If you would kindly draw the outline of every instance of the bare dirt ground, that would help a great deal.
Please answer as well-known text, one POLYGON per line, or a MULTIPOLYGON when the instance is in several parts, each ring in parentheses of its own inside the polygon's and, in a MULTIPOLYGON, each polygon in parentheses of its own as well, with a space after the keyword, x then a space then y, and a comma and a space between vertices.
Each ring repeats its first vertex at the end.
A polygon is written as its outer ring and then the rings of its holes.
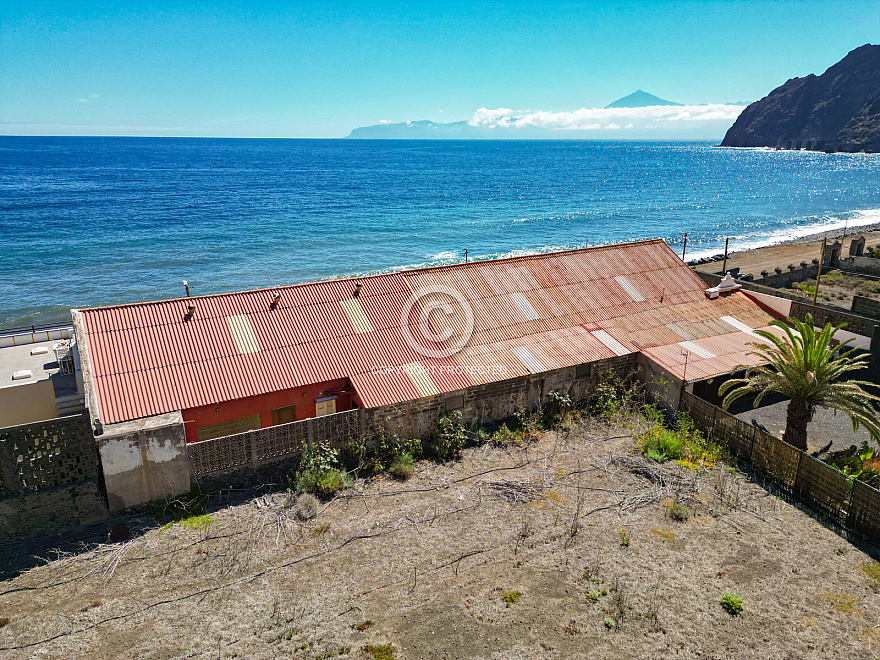
POLYGON ((880 643, 878 586, 863 571, 870 557, 796 507, 780 499, 744 474, 717 464, 713 470, 688 471, 673 463, 655 464, 633 452, 630 430, 587 422, 566 433, 548 432, 528 447, 466 449, 461 461, 440 465, 422 461, 407 483, 383 477, 359 482, 322 508, 314 520, 298 521, 286 493, 265 494, 234 506, 219 507, 206 518, 153 529, 124 543, 103 546, 32 569, 0 584, 0 650, 2 659, 39 658, 285 658, 508 659, 613 658, 876 658, 880 643), (740 594, 745 608, 740 615, 727 614, 718 601, 726 589, 740 594), (691 511, 688 521, 670 519, 669 505, 677 499, 691 511))

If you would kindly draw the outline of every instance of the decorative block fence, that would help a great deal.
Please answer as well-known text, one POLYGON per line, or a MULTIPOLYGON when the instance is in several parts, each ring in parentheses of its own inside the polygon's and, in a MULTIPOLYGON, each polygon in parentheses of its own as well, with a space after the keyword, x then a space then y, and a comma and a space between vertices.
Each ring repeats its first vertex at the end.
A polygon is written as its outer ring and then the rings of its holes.
POLYGON ((681 410, 689 413, 696 426, 710 438, 726 447, 730 453, 750 463, 754 469, 797 498, 836 520, 848 531, 866 537, 876 544, 880 539, 880 491, 854 479, 849 478, 837 470, 754 426, 740 420, 731 414, 685 391, 681 400, 681 410))
POLYGON ((476 426, 505 419, 521 409, 537 407, 550 390, 566 394, 575 402, 589 397, 601 374, 615 373, 621 377, 636 374, 639 367, 636 354, 594 362, 586 371, 571 367, 474 386, 457 392, 440 394, 403 403, 376 408, 363 408, 254 430, 186 445, 193 481, 204 488, 225 488, 274 482, 288 478, 290 464, 300 453, 305 443, 326 442, 338 450, 350 442, 358 443, 365 439, 371 439, 380 427, 408 438, 426 438, 436 431, 437 421, 441 414, 459 411, 465 424, 476 426))
POLYGON ((189 444, 187 448, 193 474, 199 476, 260 463, 298 454, 306 444, 318 441, 327 442, 338 449, 349 442, 358 440, 363 436, 366 412, 363 408, 269 427, 189 444))
POLYGON ((100 463, 88 413, 0 429, 0 539, 25 537, 59 532, 77 525, 88 524, 108 519, 108 510, 100 485, 100 463))

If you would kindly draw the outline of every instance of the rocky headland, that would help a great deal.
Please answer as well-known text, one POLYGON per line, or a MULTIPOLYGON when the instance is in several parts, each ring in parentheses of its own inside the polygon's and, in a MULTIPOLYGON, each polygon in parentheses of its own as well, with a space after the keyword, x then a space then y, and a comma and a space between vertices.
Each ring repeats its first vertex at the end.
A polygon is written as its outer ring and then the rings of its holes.
POLYGON ((822 74, 791 79, 764 98, 748 106, 728 131, 720 146, 739 147, 761 147, 853 152, 880 152, 880 45, 867 44, 852 51, 822 74))

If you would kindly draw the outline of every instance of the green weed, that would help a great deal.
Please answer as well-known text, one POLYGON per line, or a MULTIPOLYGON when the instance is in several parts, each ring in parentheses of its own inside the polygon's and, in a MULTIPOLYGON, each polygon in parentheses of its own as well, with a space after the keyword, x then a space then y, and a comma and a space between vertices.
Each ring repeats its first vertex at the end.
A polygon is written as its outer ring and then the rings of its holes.
POLYGON ((658 462, 673 460, 690 469, 702 466, 710 469, 721 456, 720 446, 707 440, 695 426, 689 415, 680 412, 676 417, 673 428, 666 427, 657 417, 650 419, 646 427, 636 435, 636 443, 644 455, 658 462))
POLYGON ((426 448, 433 457, 441 461, 449 460, 457 456, 464 447, 468 438, 468 434, 462 422, 462 416, 460 411, 455 411, 439 418, 437 432, 426 442, 426 448))
POLYGON ((735 592, 725 591, 721 597, 720 602, 723 608, 731 615, 737 615, 743 611, 743 601, 735 592))
POLYGON ((360 649, 363 653, 371 656, 375 660, 393 660, 395 652, 394 647, 390 644, 385 644, 381 645, 365 645, 360 649))
POLYGON ((522 596, 521 592, 517 591, 508 592, 502 593, 501 598, 504 603, 506 607, 510 607, 511 605, 516 603, 520 600, 522 596))
POLYGON ((295 477, 295 489, 301 492, 310 493, 322 497, 329 497, 351 484, 351 478, 337 469, 338 451, 325 442, 320 442, 310 445, 306 444, 303 449, 298 470, 295 477))

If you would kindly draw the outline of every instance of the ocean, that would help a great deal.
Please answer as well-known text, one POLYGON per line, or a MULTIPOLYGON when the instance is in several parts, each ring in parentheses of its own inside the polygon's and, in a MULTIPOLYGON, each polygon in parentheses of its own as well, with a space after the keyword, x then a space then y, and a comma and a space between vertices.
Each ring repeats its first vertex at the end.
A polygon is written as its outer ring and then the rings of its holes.
POLYGON ((68 308, 135 302, 183 296, 186 279, 194 296, 462 261, 509 256, 660 237, 681 251, 681 231, 688 234, 687 259, 719 253, 729 236, 731 251, 760 246, 832 228, 880 223, 880 156, 718 148, 707 142, 593 141, 397 141, 237 139, 0 137, 0 328, 69 319, 68 308))

